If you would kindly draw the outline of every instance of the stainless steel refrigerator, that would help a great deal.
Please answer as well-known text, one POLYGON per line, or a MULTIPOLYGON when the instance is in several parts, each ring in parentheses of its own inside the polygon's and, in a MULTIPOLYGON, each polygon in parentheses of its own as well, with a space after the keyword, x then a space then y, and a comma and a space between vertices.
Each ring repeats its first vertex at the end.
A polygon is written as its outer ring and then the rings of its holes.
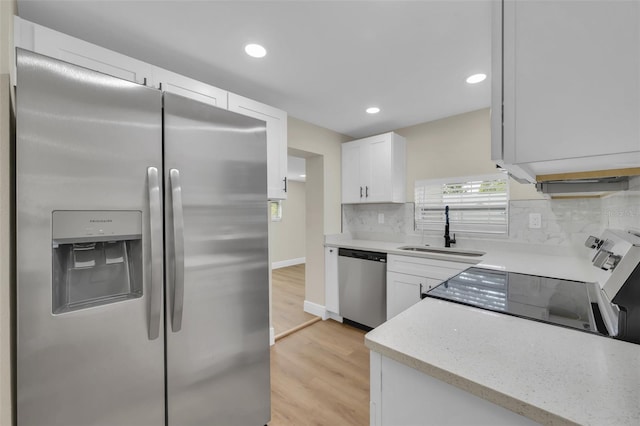
POLYGON ((19 49, 17 56, 16 220, 17 240, 17 425, 35 425, 156 425, 264 425, 270 420, 266 134, 264 122, 19 49))

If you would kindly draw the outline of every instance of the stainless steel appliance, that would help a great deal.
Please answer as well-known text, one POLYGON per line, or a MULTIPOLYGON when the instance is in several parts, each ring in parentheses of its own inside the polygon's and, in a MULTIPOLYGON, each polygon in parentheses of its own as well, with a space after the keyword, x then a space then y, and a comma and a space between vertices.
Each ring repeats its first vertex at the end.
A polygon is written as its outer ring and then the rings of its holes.
POLYGON ((600 238, 590 237, 585 244, 592 249, 593 282, 583 282, 495 270, 478 267, 471 267, 423 294, 423 298, 431 297, 480 308, 608 336, 635 343, 640 343, 640 238, 636 233, 617 230, 606 230, 600 238))
POLYGON ((268 327, 268 269, 265 123, 205 104, 95 72, 26 51, 18 50, 16 170, 17 260, 17 425, 264 425, 270 420, 269 332, 268 327))
POLYGON ((338 254, 338 271, 340 310, 340 314, 345 322, 366 329, 374 328, 386 321, 386 253, 379 253, 352 249, 340 248, 338 254))

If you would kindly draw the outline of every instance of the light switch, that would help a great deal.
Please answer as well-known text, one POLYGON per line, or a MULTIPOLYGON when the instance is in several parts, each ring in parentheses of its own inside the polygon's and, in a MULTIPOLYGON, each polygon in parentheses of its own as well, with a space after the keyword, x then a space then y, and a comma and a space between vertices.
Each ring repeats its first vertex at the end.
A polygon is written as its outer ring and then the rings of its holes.
POLYGON ((530 213, 529 216, 529 228, 532 229, 540 229, 541 227, 541 213, 530 213))
POLYGON ((384 224, 384 213, 378 213, 378 223, 380 224, 384 224))

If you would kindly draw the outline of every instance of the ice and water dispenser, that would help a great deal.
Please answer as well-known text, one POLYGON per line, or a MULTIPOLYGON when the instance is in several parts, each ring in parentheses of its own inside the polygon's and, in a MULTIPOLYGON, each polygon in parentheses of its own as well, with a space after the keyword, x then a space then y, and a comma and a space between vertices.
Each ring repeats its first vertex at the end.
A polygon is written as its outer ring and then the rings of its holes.
POLYGON ((52 242, 53 254, 52 313, 58 314, 138 297, 142 297, 142 213, 138 211, 53 211, 52 216, 52 242))

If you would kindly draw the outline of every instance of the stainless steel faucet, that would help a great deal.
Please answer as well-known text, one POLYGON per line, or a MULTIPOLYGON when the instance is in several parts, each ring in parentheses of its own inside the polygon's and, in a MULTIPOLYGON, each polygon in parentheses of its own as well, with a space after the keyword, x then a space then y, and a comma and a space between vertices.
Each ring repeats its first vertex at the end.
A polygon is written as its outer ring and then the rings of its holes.
POLYGON ((445 247, 451 247, 451 244, 455 244, 456 242, 455 238, 455 234, 453 234, 453 238, 450 237, 449 232, 449 206, 445 206, 445 219, 446 217, 445 226, 445 232, 444 236, 445 242, 445 247))

